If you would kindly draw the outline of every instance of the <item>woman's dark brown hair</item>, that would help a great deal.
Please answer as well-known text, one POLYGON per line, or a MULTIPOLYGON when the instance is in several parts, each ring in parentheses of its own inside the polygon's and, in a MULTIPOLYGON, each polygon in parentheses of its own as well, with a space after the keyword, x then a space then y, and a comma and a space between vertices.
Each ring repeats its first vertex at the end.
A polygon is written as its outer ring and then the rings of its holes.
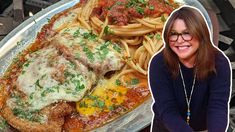
POLYGON ((179 67, 178 65, 179 61, 178 57, 172 50, 169 45, 169 38, 171 31, 171 30, 176 19, 180 19, 184 21, 189 32, 194 37, 199 41, 199 47, 197 51, 196 59, 196 63, 194 69, 194 73, 196 68, 197 70, 197 78, 198 80, 202 80, 206 79, 209 75, 209 74, 216 73, 215 66, 215 56, 217 52, 217 48, 213 47, 212 43, 210 39, 209 29, 208 28, 205 20, 198 10, 195 9, 187 6, 184 6, 172 13, 169 19, 166 23, 165 28, 163 32, 164 42, 165 40, 165 47, 163 51, 163 53, 164 59, 168 67, 172 74, 173 78, 176 78, 179 73, 179 67))

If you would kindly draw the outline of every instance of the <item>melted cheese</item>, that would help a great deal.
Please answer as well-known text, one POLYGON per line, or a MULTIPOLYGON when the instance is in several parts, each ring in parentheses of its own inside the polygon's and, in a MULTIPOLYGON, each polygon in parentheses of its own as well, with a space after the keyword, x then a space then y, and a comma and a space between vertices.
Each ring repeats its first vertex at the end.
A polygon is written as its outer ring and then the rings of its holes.
POLYGON ((98 69, 102 71, 101 74, 103 75, 109 71, 116 70, 120 70, 123 64, 122 60, 121 59, 121 54, 116 51, 115 52, 114 44, 110 42, 106 42, 103 40, 97 38, 99 37, 92 36, 91 33, 84 29, 76 27, 77 26, 72 26, 64 29, 60 31, 60 32, 57 36, 56 43, 62 45, 66 46, 76 58, 80 61, 86 62, 88 65, 94 69, 98 69), (80 57, 77 57, 78 53, 80 57), (83 36, 88 35, 85 37, 83 36))
POLYGON ((77 9, 75 9, 70 11, 64 15, 60 17, 57 19, 56 20, 53 24, 52 30, 57 30, 64 27, 64 26, 73 22, 77 19, 77 13, 75 13, 81 9, 79 8, 77 9))
MULTIPOLYGON (((83 76, 80 71, 76 69, 76 66, 61 56, 58 56, 56 49, 52 48, 44 49, 36 52, 29 57, 27 62, 24 64, 22 73, 20 75, 17 80, 18 86, 20 90, 26 94, 29 98, 30 109, 40 109, 52 103, 56 102, 60 100, 73 101, 77 101, 81 99, 84 95, 87 90, 90 89, 90 86, 87 87, 87 83, 90 81, 89 78, 83 76), (57 77, 64 76, 64 82, 57 81, 59 80, 52 76, 57 74, 57 77), (65 67, 62 72, 59 68, 60 66, 65 67)), ((81 63, 79 67, 85 68, 81 63)), ((86 74, 89 77, 89 73, 86 74)))

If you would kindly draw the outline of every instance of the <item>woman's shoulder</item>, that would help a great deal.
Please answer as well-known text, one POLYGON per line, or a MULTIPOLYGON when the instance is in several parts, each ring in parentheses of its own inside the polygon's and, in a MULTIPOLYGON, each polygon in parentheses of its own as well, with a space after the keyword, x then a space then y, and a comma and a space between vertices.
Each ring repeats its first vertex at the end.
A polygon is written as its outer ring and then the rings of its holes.
POLYGON ((217 70, 230 69, 230 62, 226 55, 221 51, 218 51, 215 56, 215 66, 217 70))
POLYGON ((152 63, 158 63, 162 64, 164 62, 163 51, 161 51, 157 53, 152 57, 151 62, 152 63))
POLYGON ((229 64, 229 60, 225 54, 221 51, 218 51, 215 56, 215 61, 216 65, 227 64, 229 64))
POLYGON ((164 59, 163 51, 159 51, 161 52, 156 53, 152 58, 149 65, 149 71, 151 72, 155 72, 155 74, 158 70, 158 72, 160 71, 165 74, 169 72, 168 69, 168 68, 164 59))

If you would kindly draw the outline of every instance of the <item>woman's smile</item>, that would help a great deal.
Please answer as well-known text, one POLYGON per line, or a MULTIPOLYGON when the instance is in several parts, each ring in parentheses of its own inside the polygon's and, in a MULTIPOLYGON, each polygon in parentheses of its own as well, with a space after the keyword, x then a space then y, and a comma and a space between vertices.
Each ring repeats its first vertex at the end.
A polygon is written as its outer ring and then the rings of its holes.
POLYGON ((185 24, 184 20, 180 19, 176 19, 173 25, 172 30, 172 34, 169 39, 170 45, 170 47, 173 51, 178 56, 180 61, 183 63, 190 63, 190 68, 195 62, 196 54, 199 47, 199 40, 192 36, 190 38, 190 33, 189 35, 187 27, 185 24))

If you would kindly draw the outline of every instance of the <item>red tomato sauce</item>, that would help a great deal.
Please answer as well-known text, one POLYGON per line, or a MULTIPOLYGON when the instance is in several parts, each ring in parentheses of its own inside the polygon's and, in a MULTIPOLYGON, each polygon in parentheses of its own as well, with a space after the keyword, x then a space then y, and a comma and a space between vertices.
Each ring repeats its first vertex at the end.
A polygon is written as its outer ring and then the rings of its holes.
POLYGON ((107 16, 110 24, 119 25, 126 25, 130 23, 133 19, 134 18, 141 18, 150 16, 153 17, 158 17, 165 13, 169 15, 173 10, 175 8, 171 6, 170 5, 160 1, 156 0, 150 0, 147 2, 144 0, 100 0, 98 5, 97 7, 93 9, 93 13, 92 14, 96 16, 103 21, 104 21, 107 16))

